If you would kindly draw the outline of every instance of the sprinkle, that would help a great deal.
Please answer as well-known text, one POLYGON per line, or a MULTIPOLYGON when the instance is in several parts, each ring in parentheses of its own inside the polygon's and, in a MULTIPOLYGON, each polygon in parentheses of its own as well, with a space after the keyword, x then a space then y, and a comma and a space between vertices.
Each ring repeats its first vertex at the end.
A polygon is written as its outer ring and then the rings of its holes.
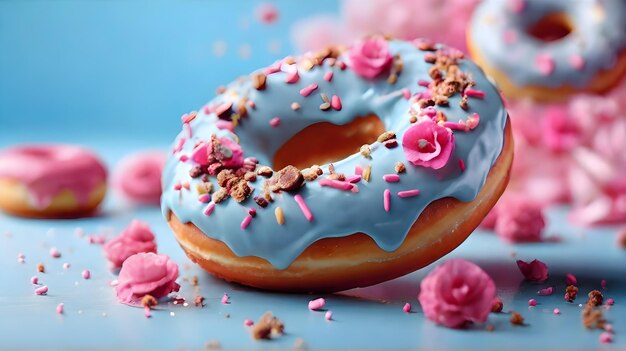
POLYGON ((230 130, 228 131, 234 132, 234 126, 233 122, 224 120, 219 120, 215 122, 215 126, 220 130, 230 130))
POLYGON ((314 217, 304 200, 300 194, 294 195, 294 199, 300 208, 305 217, 309 222, 313 221, 314 217))
POLYGON ((401 92, 404 98, 404 99, 409 100, 411 95, 410 90, 406 88, 403 88, 401 92))
POLYGON ((387 174, 383 175, 383 180, 390 183, 395 183, 400 181, 400 176, 396 174, 387 174))
POLYGON ((324 74, 323 79, 330 82, 331 81, 333 77, 333 72, 331 71, 329 71, 324 74))
POLYGON ((61 253, 56 247, 52 247, 49 252, 51 257, 56 258, 57 258, 61 257, 61 253))
POLYGON ((609 298, 606 300, 606 304, 609 305, 614 305, 615 302, 613 298, 609 298))
POLYGON ((215 207, 215 203, 210 203, 204 211, 204 215, 209 216, 210 216, 213 211, 215 207))
POLYGON ((20 263, 24 263, 25 261, 25 255, 21 253, 18 253, 17 258, 17 262, 20 263))
POLYGON ((248 227, 252 220, 252 215, 247 215, 243 220, 241 223, 240 227, 243 231, 244 230, 248 227))
POLYGON ((342 104, 340 99, 337 95, 333 95, 331 98, 331 106, 334 110, 339 111, 342 109, 342 104))
POLYGON ((189 160, 189 156, 185 155, 181 155, 179 158, 180 161, 184 163, 185 162, 189 160))
POLYGON ((613 337, 611 333, 607 332, 602 332, 599 337, 599 341, 602 343, 610 343, 613 341, 613 337))
POLYGON ((304 96, 302 97, 307 97, 313 92, 318 89, 318 85, 314 83, 311 84, 305 87, 300 90, 300 95, 304 96))
POLYGON ((243 323, 245 327, 246 326, 249 327, 253 325, 254 325, 254 321, 253 321, 249 319, 245 319, 243 323))
POLYGON ((292 71, 287 73, 287 75, 285 79, 285 82, 289 84, 293 84, 297 82, 299 80, 299 76, 297 68, 292 71))
POLYGON ((64 312, 64 305, 63 303, 59 303, 56 307, 56 313, 59 314, 63 314, 64 312))
POLYGON ((430 84, 430 82, 426 80, 420 79, 417 84, 418 84, 418 86, 426 87, 428 88, 430 84))
POLYGON ((552 56, 548 54, 540 54, 536 56, 535 61, 536 66, 540 73, 546 76, 550 75, 554 72, 555 68, 555 64, 554 60, 552 56))
POLYGON ((464 95, 469 97, 483 99, 485 98, 486 94, 485 92, 480 90, 474 89, 467 89, 464 91, 464 95))
POLYGON ((202 203, 209 203, 211 200, 211 196, 209 194, 205 193, 206 194, 203 194, 198 197, 198 201, 202 203))
POLYGON ((465 171, 465 167, 466 169, 464 161, 461 159, 459 159, 459 164, 461 171, 465 171))
POLYGON ((558 315, 561 313, 559 308, 555 308, 554 310, 553 308, 553 314, 558 315))
POLYGON ((413 189, 409 190, 399 191, 397 194, 397 196, 403 198, 412 197, 416 196, 420 194, 420 190, 418 189, 413 189))
POLYGON ((183 124, 187 124, 194 120, 196 118, 197 114, 196 110, 191 112, 187 114, 184 114, 181 116, 181 120, 183 124))
POLYGON ((601 280, 600 284, 602 288, 602 289, 606 289, 606 284, 607 284, 606 280, 602 279, 604 280, 601 280))
POLYGON ((332 320, 333 314, 333 312, 331 311, 327 311, 325 314, 325 319, 328 321, 332 320))
POLYGON ((384 196, 383 203, 385 211, 388 212, 390 211, 390 191, 389 189, 385 189, 384 192, 384 196))
POLYGON ((190 186, 189 182, 182 182, 181 184, 182 188, 185 188, 186 190, 190 190, 190 186))
POLYGON ((32 284, 38 284, 38 277, 36 276, 32 276, 30 280, 32 284))
POLYGON ((358 187, 355 185, 349 182, 345 181, 341 181, 333 179, 324 178, 319 181, 320 186, 325 187, 330 187, 335 189, 347 191, 358 192, 358 187))
POLYGON ((187 134, 190 139, 194 136, 193 135, 192 129, 189 123, 185 123, 184 125, 183 123, 183 129, 187 131, 187 134))
POLYGON ((576 277, 572 274, 571 273, 567 273, 566 276, 566 285, 577 285, 577 281, 576 277))
POLYGON ((420 114, 431 118, 436 117, 437 113, 437 111, 434 107, 430 106, 427 107, 422 109, 421 108, 420 114))
POLYGON ((582 70, 584 67, 586 63, 583 57, 579 55, 576 54, 571 56, 569 62, 572 67, 577 70, 582 70))
POLYGON ((357 164, 355 167, 355 174, 358 175, 362 176, 363 174, 363 170, 362 166, 357 164))
POLYGON ((293 111, 297 111, 300 110, 301 106, 298 102, 293 102, 290 107, 293 111))
POLYGON ((553 294, 554 290, 554 288, 552 287, 546 287, 548 288, 539 289, 541 290, 537 291, 537 294, 541 296, 548 296, 553 294))
POLYGON ((88 270, 83 270, 81 274, 82 276, 85 280, 90 279, 91 275, 90 271, 88 270))
POLYGON ((346 182, 353 183, 357 183, 361 181, 362 177, 361 175, 353 175, 347 178, 346 177, 346 182))
POLYGON ((612 333, 614 330, 613 326, 611 325, 613 324, 607 323, 604 325, 604 329, 607 333, 608 332, 612 333))
POLYGON ((402 309, 404 313, 410 313, 411 311, 411 304, 409 303, 405 303, 405 304, 402 309))
POLYGON ((34 291, 36 295, 43 295, 47 294, 48 290, 48 287, 44 285, 38 288, 34 291))
POLYGON ((530 306, 535 306, 537 305, 537 301, 534 299, 529 299, 528 304, 530 306))
POLYGON ((285 221, 284 215, 283 211, 281 207, 277 207, 274 212, 275 212, 275 214, 276 220, 279 225, 283 225, 285 221))
POLYGON ((318 310, 322 309, 325 305, 325 301, 326 302, 324 298, 320 298, 313 300, 309 301, 308 306, 309 309, 312 310, 318 310))
POLYGON ((221 299, 221 303, 224 304, 230 304, 229 298, 230 298, 228 294, 224 293, 221 299))
POLYGON ((180 183, 176 183, 173 188, 176 191, 180 191, 182 189, 182 185, 180 183))
POLYGON ((280 125, 280 121, 281 121, 279 117, 273 117, 269 122, 270 126, 274 128, 278 127, 280 125))

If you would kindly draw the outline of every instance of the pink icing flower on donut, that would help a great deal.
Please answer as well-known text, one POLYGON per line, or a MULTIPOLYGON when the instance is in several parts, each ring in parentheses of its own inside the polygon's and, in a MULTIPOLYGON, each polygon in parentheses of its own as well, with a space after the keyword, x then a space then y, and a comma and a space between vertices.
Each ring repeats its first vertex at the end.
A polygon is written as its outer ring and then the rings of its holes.
POLYGON ((517 260, 517 265, 520 271, 523 275, 525 279, 530 281, 541 282, 547 280, 548 276, 548 269, 547 265, 543 262, 536 259, 530 262, 526 262, 521 260, 517 260))
POLYGON ((111 263, 113 267, 117 268, 121 267, 124 261, 133 254, 151 252, 156 253, 157 249, 154 235, 147 224, 138 220, 133 220, 127 228, 122 231, 120 235, 106 243, 104 246, 105 254, 107 258, 111 263))
POLYGON ((508 197, 499 205, 498 210, 497 219, 495 225, 495 232, 504 240, 510 242, 537 242, 541 240, 541 236, 545 225, 545 220, 540 206, 535 202, 524 196, 519 195, 508 197))
POLYGON ((180 286, 174 281, 177 279, 179 270, 177 264, 170 260, 168 256, 151 253, 138 253, 128 258, 124 262, 120 271, 116 288, 117 296, 120 302, 131 305, 138 305, 143 296, 148 294, 158 299, 168 295, 170 293, 179 290, 180 286))
POLYGON ((446 165, 454 149, 454 137, 451 130, 439 125, 429 118, 425 118, 409 127, 405 133, 402 140, 402 144, 405 156, 409 162, 417 166, 428 167, 435 169, 440 169, 446 165))
POLYGON ((214 135, 211 139, 211 141, 199 143, 192 152, 191 159, 196 163, 202 166, 204 166, 216 163, 221 163, 223 167, 233 169, 240 168, 243 164, 243 150, 239 144, 227 137, 221 138, 214 135))
POLYGON ((357 74, 367 79, 373 79, 390 68, 392 61, 392 57, 386 40, 381 37, 371 37, 357 43, 351 47, 348 53, 349 61, 349 67, 357 74))
POLYGON ((436 323, 452 328, 459 328, 470 322, 485 322, 491 310, 492 304, 496 296, 495 284, 491 277, 479 267, 473 263, 462 259, 452 259, 437 267, 422 280, 418 298, 427 318, 436 323))
POLYGON ((158 205, 162 191, 161 184, 161 176, 167 155, 163 152, 157 151, 148 151, 132 154, 124 158, 117 166, 113 182, 115 188, 127 198, 132 201, 137 203, 158 205))

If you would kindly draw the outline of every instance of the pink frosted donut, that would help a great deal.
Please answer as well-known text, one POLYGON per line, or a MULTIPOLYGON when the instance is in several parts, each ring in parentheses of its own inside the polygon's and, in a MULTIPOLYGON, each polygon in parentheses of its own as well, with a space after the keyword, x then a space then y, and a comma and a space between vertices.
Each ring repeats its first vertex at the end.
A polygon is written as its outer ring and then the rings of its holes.
POLYGON ((156 151, 144 151, 129 155, 119 162, 116 168, 114 176, 114 185, 115 189, 131 201, 136 203, 145 204, 159 205, 162 190, 161 183, 161 175, 165 162, 166 156, 164 152, 156 151))
POLYGON ((98 157, 91 152, 80 147, 71 145, 23 145, 0 151, 0 209, 12 214, 29 217, 57 218, 78 217, 88 215, 94 212, 104 197, 106 190, 107 171, 98 157))

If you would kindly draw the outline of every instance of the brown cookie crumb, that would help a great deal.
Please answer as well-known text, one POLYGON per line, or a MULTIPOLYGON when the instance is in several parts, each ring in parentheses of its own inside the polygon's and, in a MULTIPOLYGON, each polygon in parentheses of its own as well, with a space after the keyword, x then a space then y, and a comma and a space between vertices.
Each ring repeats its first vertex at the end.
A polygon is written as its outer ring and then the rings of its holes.
POLYGON ((395 139, 396 137, 396 136, 395 132, 391 131, 387 131, 378 136, 377 141, 381 143, 391 139, 395 139))
POLYGON ((487 330, 485 331, 492 332, 495 330, 495 326, 491 324, 487 324, 485 328, 487 330))
POLYGON ((422 40, 416 44, 417 48, 422 51, 436 51, 436 46, 434 43, 427 41, 422 40))
POLYGON ((297 190, 302 186, 304 182, 304 178, 299 169, 291 165, 288 165, 276 173, 272 178, 273 184, 276 185, 279 190, 290 191, 297 190))
POLYGON ((397 73, 392 71, 387 79, 388 84, 393 85, 396 83, 397 83, 398 77, 397 73))
POLYGON ((256 181, 257 177, 256 173, 254 172, 248 172, 244 175, 244 179, 247 181, 253 182, 256 181))
POLYGON ((398 143, 396 139, 391 139, 384 142, 383 141, 383 146, 390 149, 398 146, 398 143))
POLYGON ((578 291, 579 290, 576 286, 572 285, 568 285, 566 288, 565 292, 564 299, 569 302, 573 302, 576 299, 578 291))
POLYGON ((212 340, 205 343, 205 349, 210 350, 220 350, 222 349, 221 344, 219 341, 215 340, 212 340))
POLYGON ((291 105, 291 109, 295 111, 297 111, 301 109, 301 105, 297 102, 293 102, 291 105))
POLYGON ((513 325, 518 326, 524 325, 524 320, 523 316, 519 313, 515 311, 511 311, 510 323, 513 325))
POLYGON ((601 310, 591 305, 586 305, 582 312, 582 322, 584 327, 588 329, 603 329, 606 323, 604 316, 601 310))
POLYGON ((45 273, 45 267, 43 263, 38 263, 36 267, 37 271, 37 272, 41 273, 45 273))
POLYGON ((228 182, 232 180, 235 176, 235 172, 233 170, 229 169, 225 169, 220 171, 217 175, 217 182, 220 187, 227 187, 228 182))
POLYGON ((601 292, 597 290, 594 290, 590 292, 589 291, 588 296, 587 305, 594 306, 598 306, 602 305, 603 301, 603 296, 601 292))
POLYGON ((212 201, 216 204, 217 204, 225 200, 228 196, 226 189, 222 188, 219 189, 219 190, 212 194, 212 201))
POLYGON ((460 101, 459 104, 459 105, 463 110, 467 110, 469 107, 468 101, 468 97, 467 96, 463 96, 460 101))
POLYGON ((227 120, 231 118, 232 112, 232 102, 227 102, 221 104, 216 107, 215 111, 214 111, 219 119, 227 120))
POLYGON ((409 118, 409 122, 412 123, 412 124, 417 122, 417 117, 415 116, 410 116, 409 118))
POLYGON ((150 308, 150 309, 155 306, 158 305, 158 300, 154 297, 151 295, 147 294, 146 296, 145 294, 141 300, 141 305, 144 307, 150 308))
POLYGON ((503 303, 501 299, 497 297, 496 297, 493 302, 492 304, 491 311, 493 313, 501 313, 503 309, 503 303))
POLYGON ((199 281, 198 276, 195 275, 191 277, 190 282, 192 286, 198 286, 199 281))
POLYGON ((204 172, 203 168, 200 166, 195 166, 190 169, 189 174, 191 178, 197 178, 201 176, 204 172))
POLYGON ((270 167, 266 166, 262 166, 257 169, 257 175, 268 177, 272 176, 273 172, 273 171, 270 167))
POLYGON ((400 162, 397 162, 394 167, 394 169, 396 173, 404 173, 406 171, 406 167, 405 167, 404 163, 400 162))
POLYGON ((258 321, 253 325, 251 329, 252 335, 255 340, 267 339, 268 340, 275 336, 284 334, 284 324, 276 317, 272 313, 268 311, 262 315, 258 321))
POLYGON ((204 297, 200 295, 196 295, 194 299, 194 302, 195 306, 200 307, 204 307, 204 302, 205 298, 204 297))
POLYGON ((367 144, 363 144, 365 145, 361 146, 360 151, 361 155, 362 155, 367 158, 369 158, 371 154, 371 147, 367 144))
POLYGON ((263 208, 267 207, 269 203, 268 202, 264 197, 256 196, 253 198, 257 205, 258 205, 263 208))
POLYGON ((230 196, 238 202, 243 202, 248 196, 252 194, 253 190, 253 188, 248 185, 247 181, 244 181, 246 180, 240 178, 235 184, 235 185, 231 187, 230 196))
POLYGON ((265 74, 261 73, 259 73, 252 76, 252 81, 253 87, 257 90, 264 90, 266 87, 267 78, 265 74))
POLYGON ((197 190, 199 194, 209 194, 213 192, 213 184, 210 182, 202 182, 197 184, 197 190))

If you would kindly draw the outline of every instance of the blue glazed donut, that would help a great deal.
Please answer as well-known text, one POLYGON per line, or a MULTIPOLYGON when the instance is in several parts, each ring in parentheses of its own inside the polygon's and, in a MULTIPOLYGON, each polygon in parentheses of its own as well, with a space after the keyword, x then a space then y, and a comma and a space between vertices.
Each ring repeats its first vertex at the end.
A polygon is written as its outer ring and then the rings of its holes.
POLYGON ((518 98, 528 97, 539 101, 562 100, 572 94, 584 92, 601 93, 608 91, 620 81, 626 71, 626 2, 622 0, 586 0, 582 1, 560 0, 486 0, 477 7, 468 29, 468 46, 473 58, 499 85, 507 97, 518 98))
POLYGON ((190 258, 215 275, 245 284, 263 288, 296 291, 332 291, 373 284, 410 272, 437 259, 461 243, 487 213, 505 188, 512 157, 507 115, 498 92, 475 64, 463 58, 459 51, 421 41, 408 42, 372 37, 345 49, 339 47, 294 58, 288 57, 242 78, 219 90, 219 95, 199 111, 183 115, 183 128, 175 141, 163 175, 162 210, 177 239, 190 258))

